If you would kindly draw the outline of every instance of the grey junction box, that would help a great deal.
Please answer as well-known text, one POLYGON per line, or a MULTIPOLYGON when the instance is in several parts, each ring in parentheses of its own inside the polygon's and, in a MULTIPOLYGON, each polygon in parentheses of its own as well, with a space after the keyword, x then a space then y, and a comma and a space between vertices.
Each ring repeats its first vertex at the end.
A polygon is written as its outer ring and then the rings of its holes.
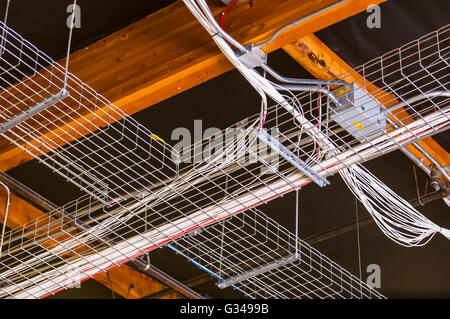
POLYGON ((330 107, 330 118, 336 122, 350 134, 358 140, 362 142, 372 139, 386 132, 386 111, 383 106, 378 103, 373 97, 355 84, 353 83, 339 89, 335 94, 342 106, 335 108, 330 107))

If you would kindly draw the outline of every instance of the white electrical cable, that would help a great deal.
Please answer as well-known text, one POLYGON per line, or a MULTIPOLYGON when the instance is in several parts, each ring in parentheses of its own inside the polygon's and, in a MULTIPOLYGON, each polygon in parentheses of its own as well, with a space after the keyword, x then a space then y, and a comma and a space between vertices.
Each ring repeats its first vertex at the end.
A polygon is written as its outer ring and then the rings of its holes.
POLYGON ((376 223, 386 236, 402 246, 409 247, 422 246, 428 243, 436 233, 440 233, 450 240, 450 230, 440 227, 431 221, 415 209, 405 200, 398 195, 361 165, 355 164, 344 169, 339 172, 342 177, 352 192, 361 202, 374 219, 376 223))
POLYGON ((267 95, 271 97, 274 101, 282 106, 289 112, 290 112, 307 134, 311 136, 317 143, 321 145, 322 150, 328 151, 337 149, 333 142, 314 125, 309 121, 286 100, 270 82, 254 70, 248 68, 241 62, 225 39, 220 35, 225 31, 217 29, 221 27, 216 22, 209 19, 208 16, 212 16, 210 10, 206 15, 203 10, 209 10, 206 4, 203 0, 182 0, 188 8, 211 36, 223 53, 228 59, 241 73, 262 97, 263 101, 267 104, 267 95))
MULTIPOLYGON (((132 259, 146 251, 152 249, 184 234, 186 230, 190 230, 205 226, 261 203, 268 199, 305 185, 310 180, 300 172, 295 172, 284 179, 274 181, 268 185, 254 190, 252 194, 247 194, 221 202, 221 206, 215 205, 200 208, 196 212, 130 238, 105 249, 85 256, 75 256, 73 260, 12 286, 0 288, 3 293, 18 297, 43 296, 67 285, 68 279, 74 275, 86 278, 123 262, 127 259, 132 259)), ((268 95, 292 114, 299 124, 300 128, 317 142, 323 151, 331 151, 325 161, 315 164, 312 168, 324 175, 334 173, 361 160, 361 158, 368 159, 384 149, 388 150, 397 144, 424 132, 432 127, 437 129, 446 124, 448 113, 437 112, 379 137, 367 143, 362 143, 349 150, 338 153, 334 144, 319 128, 304 117, 303 111, 294 101, 294 105, 289 104, 286 99, 271 83, 256 72, 245 67, 220 33, 214 21, 209 20, 204 1, 183 0, 189 9, 205 28, 225 55, 254 87, 266 102, 268 95)), ((136 215, 137 211, 146 210, 149 205, 157 205, 161 198, 170 198, 191 185, 196 185, 206 175, 233 164, 233 160, 247 149, 241 140, 235 156, 226 156, 224 162, 216 163, 223 158, 221 151, 209 161, 202 163, 193 171, 168 184, 141 200, 133 202, 129 207, 125 207, 115 215, 103 221, 86 232, 74 235, 69 239, 31 259, 25 264, 20 264, 4 273, 6 277, 26 272, 29 267, 37 266, 55 256, 66 257, 68 251, 75 251, 80 247, 80 243, 87 243, 110 232, 124 221, 136 215)), ((256 122, 246 130, 254 129, 258 123, 256 122)), ((448 237, 448 230, 438 230, 448 237)), ((368 177, 363 172, 361 179, 368 177)), ((362 194, 362 200, 368 200, 362 194)))
POLYGON ((6 229, 6 224, 8 216, 9 209, 10 203, 10 191, 7 185, 0 181, 0 185, 4 187, 7 193, 7 198, 5 210, 4 219, 3 224, 1 237, 0 242, 0 258, 2 255, 2 250, 3 246, 4 236, 6 229))
MULTIPOLYGON (((408 203, 391 190, 368 171, 358 166, 348 166, 340 174, 357 197, 369 211, 382 231, 394 241, 407 247, 425 245, 437 231, 450 239, 450 231, 442 228, 433 223, 417 211, 408 203)), ((224 54, 243 75, 262 97, 266 102, 266 94, 290 112, 299 123, 301 128, 316 141, 323 151, 336 155, 337 147, 331 140, 309 121, 305 118, 303 113, 288 103, 284 96, 279 93, 275 85, 263 77, 254 70, 249 69, 242 63, 222 36, 225 32, 221 30, 216 22, 210 20, 212 15, 204 0, 183 0, 189 9, 209 33, 224 54)), ((227 35, 227 40, 231 37, 227 35)))
MULTIPOLYGON (((190 215, 135 236, 89 256, 83 256, 51 270, 14 285, 0 288, 0 297, 13 296, 17 298, 29 298, 42 297, 53 291, 60 289, 70 284, 69 278, 74 277, 84 279, 103 271, 116 264, 124 262, 124 256, 130 259, 150 249, 149 243, 153 243, 154 249, 169 239, 180 237, 180 229, 193 229, 199 225, 206 226, 216 221, 229 216, 253 206, 268 199, 293 189, 292 185, 297 188, 307 184, 311 181, 300 172, 296 172, 286 177, 287 181, 283 179, 274 181, 269 185, 256 189, 253 194, 245 194, 222 203, 221 207, 214 205, 204 208, 190 215)), ((376 146, 369 143, 358 145, 358 155, 352 150, 340 153, 335 157, 325 160, 322 165, 329 168, 329 173, 334 173, 347 166, 356 163, 361 156, 365 157, 383 150, 388 151, 390 147, 395 147, 396 142, 404 140, 406 134, 416 134, 424 129, 419 124, 414 122, 409 124, 404 128, 392 131, 376 139, 377 143, 385 142, 376 146), (402 131, 409 132, 398 135, 402 131)), ((30 269, 55 255, 64 257, 70 249, 80 247, 80 236, 70 239, 53 248, 48 249, 43 255, 28 260, 26 264, 20 264, 2 274, 5 279, 9 276, 26 272, 30 269)), ((423 117, 419 122, 430 123, 436 115, 432 115, 423 117)), ((446 117, 441 115, 439 122, 445 121, 446 117)), ((320 165, 315 165, 312 169, 319 169, 320 165)), ((433 125, 438 123, 431 123, 424 126, 433 125)))

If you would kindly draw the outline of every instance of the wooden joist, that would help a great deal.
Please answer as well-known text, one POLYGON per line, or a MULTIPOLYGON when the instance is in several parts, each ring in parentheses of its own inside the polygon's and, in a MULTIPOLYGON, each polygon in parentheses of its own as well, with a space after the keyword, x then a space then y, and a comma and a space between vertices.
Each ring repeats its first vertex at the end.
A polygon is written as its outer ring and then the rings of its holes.
MULTIPOLYGON (((231 70, 232 66, 221 53, 208 35, 184 6, 183 2, 179 1, 102 39, 91 45, 72 54, 70 58, 70 71, 127 113, 132 114, 231 70)), ((301 18, 337 2, 336 0, 267 0, 265 1, 245 1, 230 11, 225 22, 225 29, 242 43, 259 43, 270 38, 277 30, 290 22, 301 18)), ((267 53, 273 51, 295 40, 347 18, 366 9, 368 5, 383 2, 383 0, 349 0, 332 9, 310 18, 299 25, 284 32, 271 44, 263 48, 267 53)), ((33 158, 4 139, 0 139, 0 170, 7 171, 33 158)), ((217 17, 223 9, 218 2, 211 2, 213 12, 217 17)), ((57 136, 59 129, 57 126, 49 136, 57 136)), ((70 127, 76 126, 77 119, 66 125, 70 127)), ((67 142, 61 139, 60 146, 67 142)), ((73 135, 71 139, 81 137, 73 135)))
MULTIPOLYGON (((316 36, 312 34, 301 38, 283 47, 283 49, 310 73, 318 79, 329 80, 339 78, 340 75, 344 75, 353 74, 349 79, 347 76, 346 80, 361 83, 364 81, 366 90, 379 96, 384 100, 381 103, 395 104, 397 100, 392 94, 387 94, 374 85, 369 83, 349 65, 336 54, 316 36)), ((431 136, 418 142, 427 152, 434 157, 441 166, 445 167, 450 165, 450 157, 447 151, 440 146, 431 136)), ((431 162, 427 159, 412 145, 405 147, 414 154, 419 159, 423 159, 424 164, 429 167, 431 162)), ((396 114, 399 118, 406 119, 408 116, 406 110, 400 109, 396 114)))
MULTIPOLYGON (((122 296, 131 299, 138 299, 164 290, 168 287, 135 270, 127 265, 121 265, 123 266, 116 267, 108 271, 109 279, 106 273, 101 273, 93 278, 105 286, 113 290, 122 296)), ((183 297, 179 294, 175 292, 165 296, 165 299, 182 299, 183 297)))

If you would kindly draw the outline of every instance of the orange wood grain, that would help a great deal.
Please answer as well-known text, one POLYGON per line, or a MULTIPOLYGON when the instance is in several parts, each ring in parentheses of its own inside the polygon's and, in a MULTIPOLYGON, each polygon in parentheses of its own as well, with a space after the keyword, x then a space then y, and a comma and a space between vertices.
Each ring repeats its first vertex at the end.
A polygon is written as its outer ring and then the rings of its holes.
MULTIPOLYGON (((128 114, 132 114, 209 80, 232 69, 231 65, 180 0, 179 1, 106 37, 70 55, 70 71, 80 78, 128 114)), ((230 11, 225 22, 225 29, 242 43, 259 42, 268 39, 280 28, 292 21, 297 20, 338 1, 336 0, 261 0, 244 2, 230 11)), ((301 37, 314 32, 362 11, 370 4, 384 2, 381 0, 350 0, 335 8, 305 21, 298 26, 283 32, 276 40, 263 49, 267 52, 271 52, 301 37)), ((6 171, 32 159, 30 155, 4 139, 0 139, 0 170, 6 171)), ((57 136, 64 129, 75 126, 78 119, 62 125, 46 135, 57 136)), ((68 140, 56 139, 59 146, 90 132, 85 130, 72 137, 66 136, 68 140)), ((212 10, 218 16, 223 9, 219 2, 211 2, 212 10)))
MULTIPOLYGON (((70 55, 70 71, 122 109, 128 114, 132 114, 198 85, 232 69, 231 65, 215 46, 205 31, 201 28, 181 2, 179 1, 106 37, 70 55)), ((235 7, 227 16, 224 28, 238 40, 244 43, 261 42, 271 37, 280 27, 338 1, 336 0, 255 0, 247 1, 235 7)), ((380 4, 384 0, 350 0, 343 4, 282 33, 276 40, 263 49, 267 52, 271 52, 295 40, 347 18, 366 9, 369 4, 380 4)), ((131 282, 136 288, 129 291, 129 297, 134 298, 155 292, 151 289, 161 289, 156 282, 124 265, 110 271, 113 290, 125 297, 131 282)), ((32 157, 4 139, 0 139, 0 170, 6 171, 32 159, 32 157)), ((9 226, 16 227, 45 214, 18 197, 13 196, 9 226)), ((70 127, 74 127, 77 120, 54 128, 47 137, 53 137, 61 134, 70 127)), ((110 286, 105 274, 100 274, 94 278, 108 287, 110 286)), ((224 9, 217 4, 210 3, 216 16, 224 9)), ((64 136, 67 140, 80 138, 89 131, 81 131, 80 135, 64 136)), ((163 298, 179 298, 181 295, 175 293, 163 298)), ((57 143, 60 147, 67 142, 62 137, 57 143)), ((1 206, 4 200, 4 196, 0 201, 1 206)))

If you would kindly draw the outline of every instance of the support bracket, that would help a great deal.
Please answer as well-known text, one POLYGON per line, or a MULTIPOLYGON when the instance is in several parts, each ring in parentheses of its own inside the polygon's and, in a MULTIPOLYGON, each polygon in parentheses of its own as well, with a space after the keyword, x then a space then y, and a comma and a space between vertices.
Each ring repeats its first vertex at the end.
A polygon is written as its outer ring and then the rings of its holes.
POLYGON ((0 124, 0 134, 4 133, 25 121, 65 98, 70 95, 66 89, 62 89, 57 92, 51 95, 39 102, 27 108, 21 112, 13 116, 0 124))
POLYGON ((270 147, 274 151, 280 155, 290 163, 302 172, 322 188, 327 185, 331 183, 323 176, 317 172, 311 167, 278 141, 263 130, 258 130, 256 134, 259 139, 270 147))
POLYGON ((294 254, 264 265, 237 275, 216 283, 217 286, 221 289, 223 289, 231 286, 259 275, 272 270, 278 268, 296 261, 299 258, 294 254))

